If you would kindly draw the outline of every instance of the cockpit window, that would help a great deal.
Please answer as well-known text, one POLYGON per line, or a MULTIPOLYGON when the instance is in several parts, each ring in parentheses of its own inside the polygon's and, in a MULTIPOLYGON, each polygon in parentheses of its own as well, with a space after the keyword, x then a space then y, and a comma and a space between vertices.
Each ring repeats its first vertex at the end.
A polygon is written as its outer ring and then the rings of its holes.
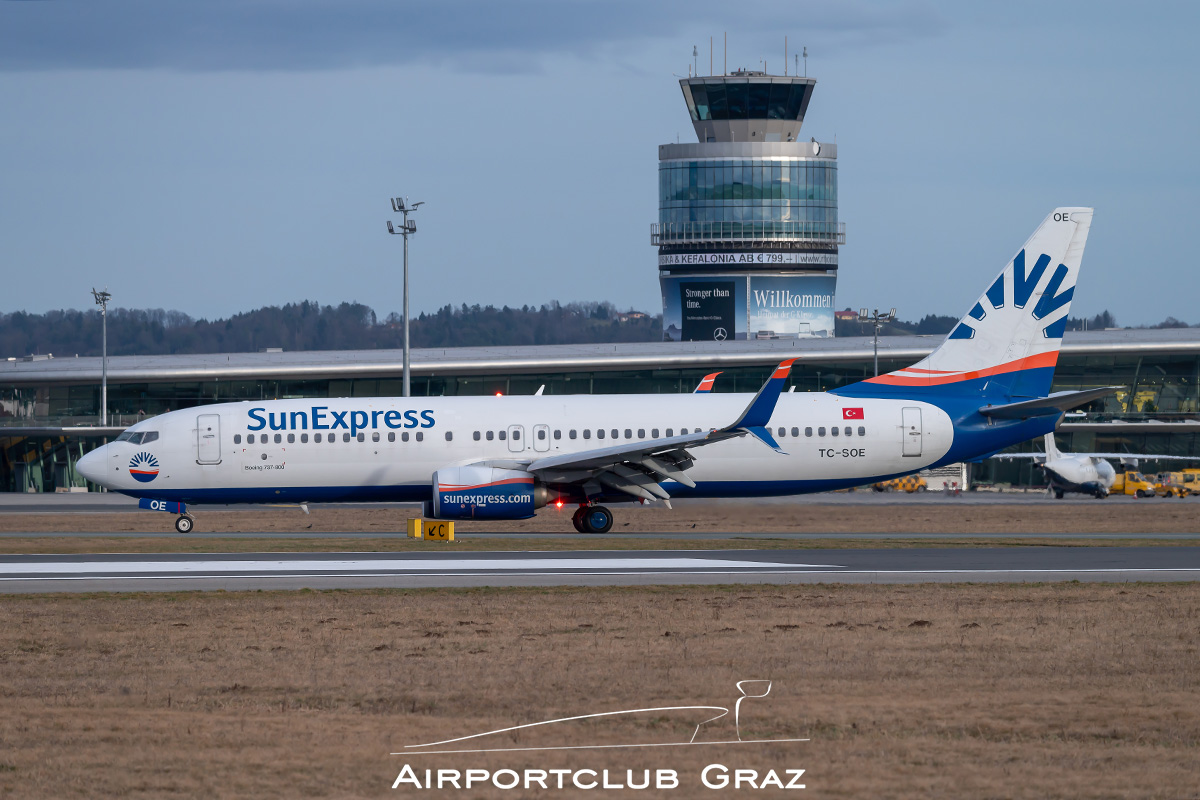
POLYGON ((159 437, 159 433, 155 431, 138 432, 124 431, 117 437, 116 441, 127 441, 135 445, 146 444, 156 441, 159 437))

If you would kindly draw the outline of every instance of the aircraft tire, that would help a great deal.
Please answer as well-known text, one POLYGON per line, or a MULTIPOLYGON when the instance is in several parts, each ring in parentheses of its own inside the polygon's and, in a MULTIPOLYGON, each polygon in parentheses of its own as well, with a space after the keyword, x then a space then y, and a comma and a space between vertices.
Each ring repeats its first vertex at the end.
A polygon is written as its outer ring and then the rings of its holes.
POLYGON ((585 528, 588 533, 599 534, 607 533, 612 528, 613 522, 613 517, 611 512, 608 508, 601 506, 591 506, 586 509, 582 519, 585 528))
POLYGON ((1055 498, 1061 500, 1064 496, 1064 492, 1061 490, 1055 490, 1054 495, 1055 493, 1055 498))
POLYGON ((1095 499, 1103 499, 1108 495, 1101 490, 1097 490, 1094 494, 1095 499))
POLYGON ((572 517, 572 524, 576 531, 580 533, 586 533, 588 532, 584 525, 583 516, 586 510, 586 506, 580 506, 574 513, 572 517))
POLYGON ((175 520, 175 528, 179 533, 184 534, 190 533, 193 529, 194 525, 194 521, 190 516, 182 515, 175 520))

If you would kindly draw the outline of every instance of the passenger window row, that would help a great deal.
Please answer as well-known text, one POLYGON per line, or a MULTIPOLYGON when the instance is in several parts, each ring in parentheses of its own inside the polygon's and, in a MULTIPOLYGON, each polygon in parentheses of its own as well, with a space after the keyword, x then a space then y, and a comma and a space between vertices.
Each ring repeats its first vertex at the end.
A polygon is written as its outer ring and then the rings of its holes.
MULTIPOLYGON (((251 434, 245 436, 245 444, 285 443, 310 443, 309 433, 267 434, 251 434)), ((123 432, 116 441, 127 441, 133 444, 143 444, 158 440, 159 432, 123 432)), ((635 429, 595 429, 595 437, 602 440, 607 438, 620 439, 633 440, 635 429)), ((850 426, 817 427, 815 433, 818 437, 846 435, 851 437, 856 431, 850 426)), ((509 434, 507 430, 493 431, 474 431, 472 437, 474 441, 506 441, 509 434)), ((593 429, 568 429, 566 438, 573 440, 580 438, 590 440, 593 434, 593 429)), ((313 433, 312 443, 333 442, 337 441, 337 434, 313 433)), ((343 442, 357 441, 365 442, 368 436, 364 431, 353 436, 349 433, 340 434, 343 442)), ((539 441, 546 440, 547 428, 539 428, 535 431, 539 441)), ((789 435, 789 428, 777 427, 777 437, 784 438, 789 435)), ((651 428, 648 437, 655 440, 660 437, 660 428, 651 428)), ((410 442, 410 432, 404 431, 398 435, 401 442, 410 442)), ((397 433, 389 430, 386 441, 393 443, 397 441, 397 433)), ((370 435, 372 443, 381 442, 381 434, 373 431, 370 435)), ((647 429, 636 429, 637 439, 646 439, 647 429)), ((814 434, 814 427, 804 427, 804 436, 812 438, 814 434)), ((675 436, 675 428, 666 428, 662 433, 668 438, 675 436)), ((521 431, 515 428, 511 433, 513 441, 520 441, 521 431)), ((553 439, 561 441, 563 430, 555 429, 552 433, 553 439)), ((791 427, 790 437, 799 437, 801 430, 797 427, 791 427)), ((415 441, 424 442, 424 432, 418 430, 415 434, 415 441)), ((234 434, 233 441, 235 445, 241 445, 243 438, 241 434, 234 434)), ((861 437, 866 435, 865 426, 858 426, 857 435, 861 437)), ((445 431, 445 441, 453 441, 453 431, 445 431)), ((690 428, 681 427, 678 435, 687 435, 690 428)), ((693 428, 691 433, 700 433, 702 428, 693 428)))
MULTIPOLYGON (((247 434, 245 438, 246 444, 269 444, 272 440, 272 435, 268 434, 259 434, 256 441, 256 434, 247 434)), ((286 443, 293 444, 297 442, 297 438, 302 445, 310 442, 309 433, 302 433, 298 435, 294 433, 287 433, 286 438, 286 443)), ((337 442, 337 434, 329 434, 313 433, 312 438, 313 443, 321 443, 325 441, 332 443, 337 442)), ((347 443, 353 440, 363 442, 367 441, 365 432, 360 432, 352 437, 350 433, 342 433, 342 441, 347 443)), ((278 445, 284 443, 285 436, 276 432, 273 436, 273 442, 278 445)), ((394 442, 398 439, 396 432, 390 430, 387 434, 387 442, 394 442)), ((410 434, 407 430, 400 433, 400 441, 405 442, 410 441, 410 434)), ((381 436, 379 432, 372 432, 371 441, 376 443, 381 441, 381 436)), ((416 431, 414 440, 421 443, 424 439, 423 431, 416 431)), ((235 434, 233 438, 234 445, 242 444, 242 434, 235 434)), ((445 435, 447 441, 452 441, 452 432, 447 431, 445 435)))
MULTIPOLYGON (((836 426, 831 426, 829 430, 829 434, 836 437, 844 433, 845 436, 852 436, 855 430, 850 426, 845 426, 843 429, 836 426)), ((828 430, 824 427, 818 427, 815 434, 819 437, 825 437, 828 430)), ((811 427, 806 427, 803 434, 807 437, 812 437, 815 430, 811 427)), ((857 435, 861 437, 866 436, 866 430, 864 426, 857 427, 857 435)), ((793 427, 790 434, 794 437, 799 436, 798 428, 793 427)), ((785 428, 779 428, 778 433, 781 438, 785 435, 785 428)))
MULTIPOLYGON (((595 429, 595 436, 599 439, 611 438, 631 440, 635 438, 635 430, 631 428, 621 429, 595 429)), ((507 431, 501 430, 496 432, 490 431, 473 431, 473 441, 479 441, 483 440, 492 441, 497 438, 502 441, 506 440, 507 431)), ((591 439, 593 434, 592 429, 568 429, 567 438, 571 440, 577 440, 582 435, 582 439, 591 439)), ((539 441, 545 441, 547 437, 547 429, 539 426, 534 434, 539 441)), ((660 438, 661 429, 652 427, 649 431, 649 438, 654 439, 660 438)), ((551 434, 553 440, 561 440, 563 436, 563 429, 554 429, 551 434)), ((639 428, 636 431, 636 439, 647 439, 647 429, 639 428)), ((513 440, 520 440, 520 430, 511 430, 513 440)), ((675 436, 673 428, 666 428, 665 433, 666 437, 675 436)), ((688 428, 680 428, 680 434, 688 434, 688 428)), ((702 429, 696 428, 694 432, 699 433, 702 429)))

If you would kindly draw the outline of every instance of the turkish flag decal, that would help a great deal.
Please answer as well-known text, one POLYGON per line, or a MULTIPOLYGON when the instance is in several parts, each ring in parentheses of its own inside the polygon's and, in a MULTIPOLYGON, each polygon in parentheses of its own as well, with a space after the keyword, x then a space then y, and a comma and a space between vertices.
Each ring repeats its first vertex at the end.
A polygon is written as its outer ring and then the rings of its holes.
POLYGON ((843 419, 850 420, 860 420, 864 419, 863 408, 843 408, 843 419))

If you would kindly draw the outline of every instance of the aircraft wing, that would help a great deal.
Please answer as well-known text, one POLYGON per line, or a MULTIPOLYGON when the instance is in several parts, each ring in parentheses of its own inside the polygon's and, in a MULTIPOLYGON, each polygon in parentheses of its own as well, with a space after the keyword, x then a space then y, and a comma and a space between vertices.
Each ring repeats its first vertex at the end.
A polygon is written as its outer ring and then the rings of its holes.
POLYGON ((602 493, 605 487, 642 499, 669 501, 670 495, 658 484, 667 479, 692 487, 696 485, 685 473, 695 463, 690 450, 750 434, 778 452, 783 452, 766 427, 769 422, 794 359, 780 364, 736 421, 723 428, 657 439, 634 441, 622 444, 538 458, 521 467, 548 483, 581 484, 589 496, 602 493))
MULTIPOLYGON (((1094 458, 1119 459, 1176 460, 1185 461, 1199 461, 1200 457, 1192 456, 1124 453, 1084 452, 1071 452, 1060 454, 1064 457, 1082 456, 1094 458)), ((1029 458, 1045 460, 1045 453, 1032 452, 1034 453, 1003 453, 995 454, 988 457, 998 459, 1018 459, 1029 458)))
POLYGON ((1055 416, 1091 401, 1123 389, 1123 386, 1110 386, 1081 391, 1053 393, 1046 397, 995 406, 986 406, 979 408, 979 414, 1002 419, 1026 419, 1034 417, 1055 416))

